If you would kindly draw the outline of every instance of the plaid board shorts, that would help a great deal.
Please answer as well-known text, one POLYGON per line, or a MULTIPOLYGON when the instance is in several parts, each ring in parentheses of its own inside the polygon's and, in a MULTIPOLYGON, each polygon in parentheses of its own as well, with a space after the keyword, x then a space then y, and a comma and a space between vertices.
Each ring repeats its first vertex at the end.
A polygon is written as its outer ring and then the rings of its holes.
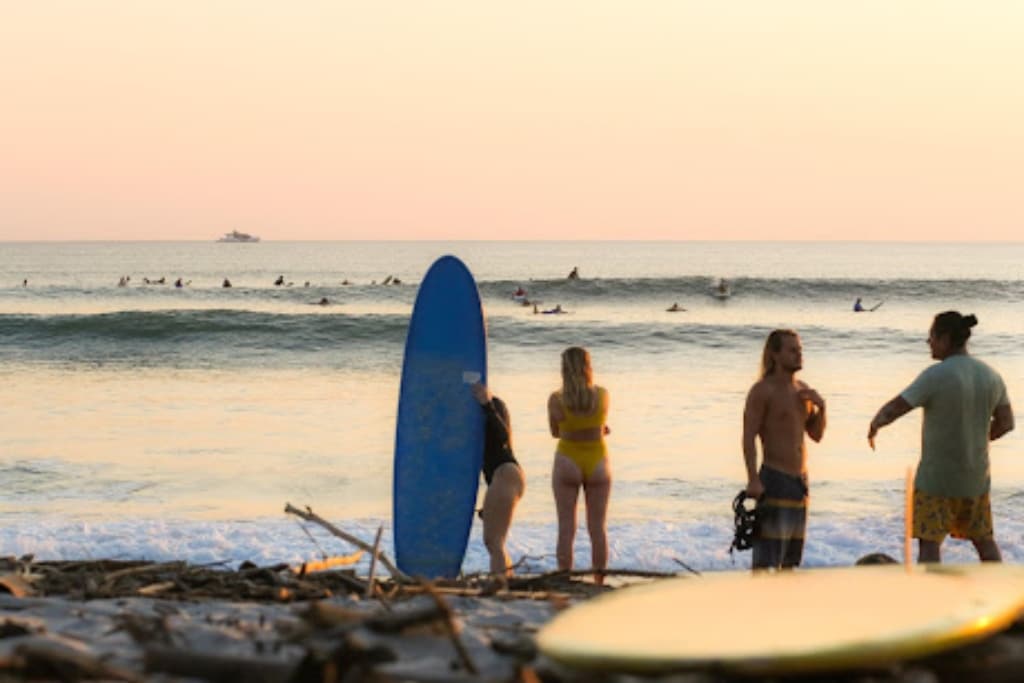
POLYGON ((973 540, 985 540, 993 538, 994 534, 990 503, 990 498, 988 493, 975 497, 947 497, 934 495, 915 489, 913 503, 913 537, 927 541, 940 542, 948 535, 958 539, 973 540))
POLYGON ((798 566, 802 559, 807 521, 808 485, 806 476, 795 476, 763 465, 758 474, 765 488, 765 494, 756 506, 759 532, 752 545, 752 565, 753 569, 790 568, 798 566))

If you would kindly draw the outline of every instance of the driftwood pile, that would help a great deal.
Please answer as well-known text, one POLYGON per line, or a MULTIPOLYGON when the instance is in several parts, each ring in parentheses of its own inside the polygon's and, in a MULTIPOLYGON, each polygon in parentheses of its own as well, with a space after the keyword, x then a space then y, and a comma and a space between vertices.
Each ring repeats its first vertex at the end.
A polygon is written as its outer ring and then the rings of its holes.
POLYGON ((244 566, 234 570, 175 562, 160 563, 120 561, 38 562, 26 558, 0 558, 0 594, 0 625, 0 680, 142 680, 158 675, 164 680, 265 681, 285 683, 309 681, 492 680, 536 680, 527 664, 537 657, 531 633, 557 609, 606 589, 577 580, 569 571, 512 579, 506 587, 482 577, 434 583, 387 580, 373 584, 348 569, 305 574, 285 564, 267 567, 244 566), (459 613, 473 613, 480 600, 500 602, 533 601, 541 606, 534 624, 493 624, 485 640, 493 654, 480 666, 480 637, 475 637, 475 649, 463 643, 465 620, 459 613), (251 641, 231 652, 219 651, 209 644, 226 633, 251 641), (131 647, 120 646, 120 652, 104 652, 103 638, 115 633, 130 638, 131 647), (443 662, 416 673, 415 658, 435 649, 443 662), (94 641, 67 638, 67 633, 95 632, 95 623, 103 623, 94 641), (57 607, 62 616, 49 630, 38 616, 51 614, 57 607), (389 673, 387 668, 404 659, 407 666, 389 673), (256 617, 242 607, 263 606, 256 617), (372 586, 375 597, 369 600, 364 597, 372 586))
MULTIPOLYGON (((561 572, 513 577, 501 584, 482 574, 455 581, 422 581, 405 576, 380 552, 379 539, 372 545, 350 537, 309 511, 288 507, 288 512, 320 525, 359 548, 359 553, 294 567, 284 564, 261 567, 245 564, 232 570, 221 564, 198 566, 181 562, 93 561, 35 562, 32 557, 0 558, 0 683, 17 680, 216 681, 252 681, 260 683, 442 681, 540 683, 714 683, 738 680, 716 670, 687 671, 649 679, 615 672, 594 673, 571 670, 547 660, 537 652, 533 635, 559 610, 611 588, 580 580, 587 572, 561 572), (338 566, 352 565, 362 552, 371 552, 371 570, 365 577, 338 566), (377 564, 389 577, 375 578, 377 564)), ((847 681, 851 683, 932 683, 1024 680, 1024 626, 1019 624, 985 641, 950 652, 872 672, 837 672, 824 676, 774 679, 780 681, 847 681)), ((656 572, 606 571, 608 584, 667 576, 656 572)), ((744 617, 736 614, 736 638, 744 638, 744 617)))

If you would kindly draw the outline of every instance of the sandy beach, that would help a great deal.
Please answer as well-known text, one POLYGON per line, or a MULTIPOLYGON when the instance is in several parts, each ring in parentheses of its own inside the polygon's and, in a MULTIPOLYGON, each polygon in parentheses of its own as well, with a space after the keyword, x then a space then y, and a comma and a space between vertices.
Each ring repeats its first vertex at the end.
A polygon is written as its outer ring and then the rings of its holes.
MULTIPOLYGON (((714 669, 676 672, 645 678, 625 672, 572 670, 537 654, 534 634, 559 611, 612 588, 599 588, 582 577, 554 574, 514 577, 503 590, 478 577, 457 582, 399 585, 389 580, 377 584, 374 598, 365 598, 367 580, 345 569, 299 577, 289 566, 244 567, 234 571, 185 564, 102 561, 43 563, 8 558, 2 561, 5 594, 0 594, 0 680, 313 681, 549 681, 557 683, 596 680, 623 683, 648 680, 695 683, 737 680, 714 669)), ((1024 626, 1020 623, 980 643, 913 662, 902 662, 876 671, 837 671, 792 680, 925 683, 960 680, 1015 680, 1024 659, 1024 626)), ((737 614, 737 637, 742 637, 742 616, 737 614)))

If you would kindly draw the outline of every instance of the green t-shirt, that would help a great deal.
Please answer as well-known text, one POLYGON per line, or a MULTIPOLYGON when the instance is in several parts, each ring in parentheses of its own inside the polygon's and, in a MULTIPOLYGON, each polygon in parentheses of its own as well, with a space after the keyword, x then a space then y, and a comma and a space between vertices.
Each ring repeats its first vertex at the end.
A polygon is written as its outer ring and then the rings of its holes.
POLYGON ((967 354, 950 356, 924 370, 900 395, 913 407, 923 407, 922 452, 915 480, 916 488, 933 495, 952 497, 974 497, 989 492, 990 470, 988 452, 990 422, 996 406, 1010 404, 1002 378, 991 367, 967 354))

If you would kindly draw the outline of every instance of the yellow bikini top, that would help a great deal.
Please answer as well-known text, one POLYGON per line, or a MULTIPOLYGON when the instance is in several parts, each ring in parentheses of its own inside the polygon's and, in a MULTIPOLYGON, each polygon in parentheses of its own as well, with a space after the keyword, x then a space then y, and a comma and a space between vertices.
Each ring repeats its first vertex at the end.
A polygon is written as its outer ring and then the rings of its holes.
POLYGON ((600 427, 604 425, 608 406, 606 389, 598 386, 596 390, 597 394, 597 408, 589 415, 575 415, 565 404, 560 393, 559 397, 564 417, 558 424, 560 433, 573 432, 587 429, 600 427))

